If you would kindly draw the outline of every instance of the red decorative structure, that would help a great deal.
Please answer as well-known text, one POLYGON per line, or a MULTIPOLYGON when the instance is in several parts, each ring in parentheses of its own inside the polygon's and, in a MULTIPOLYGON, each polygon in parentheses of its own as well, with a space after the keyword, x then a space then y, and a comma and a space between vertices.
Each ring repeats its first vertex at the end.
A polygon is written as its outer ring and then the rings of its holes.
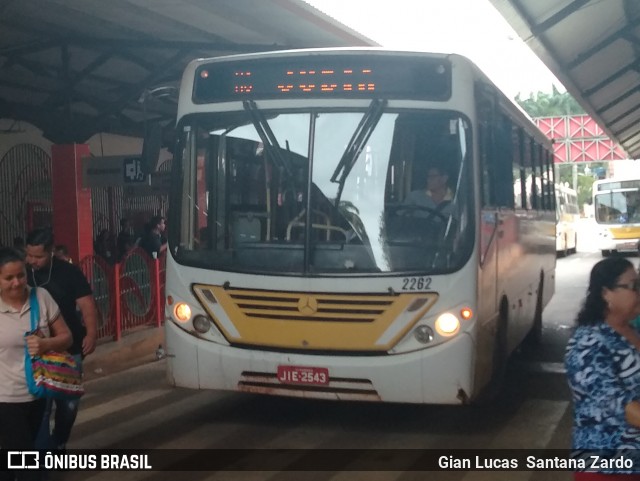
POLYGON ((589 115, 578 115, 576 116, 546 117, 533 118, 539 129, 554 141, 554 153, 555 163, 591 162, 596 162, 627 159, 626 153, 611 140, 589 115))
POLYGON ((51 175, 53 208, 53 231, 56 243, 66 245, 73 260, 81 259, 93 253, 93 227, 90 189, 82 187, 82 166, 83 158, 90 156, 89 146, 84 144, 71 144, 69 145, 52 145, 52 171, 51 175))

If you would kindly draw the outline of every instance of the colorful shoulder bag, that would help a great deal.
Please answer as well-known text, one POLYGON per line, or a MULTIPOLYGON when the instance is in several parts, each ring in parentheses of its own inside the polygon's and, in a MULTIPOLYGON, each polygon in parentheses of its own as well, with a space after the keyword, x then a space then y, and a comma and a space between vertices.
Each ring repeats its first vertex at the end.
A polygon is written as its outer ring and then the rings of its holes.
MULTIPOLYGON (((34 396, 42 398, 77 399, 85 393, 82 383, 82 372, 80 367, 73 356, 66 352, 60 352, 50 351, 38 356, 31 357, 25 342, 25 373, 29 392, 34 396)), ((39 327, 39 305, 36 295, 36 288, 32 288, 29 297, 30 307, 31 329, 25 336, 37 334, 39 327)))

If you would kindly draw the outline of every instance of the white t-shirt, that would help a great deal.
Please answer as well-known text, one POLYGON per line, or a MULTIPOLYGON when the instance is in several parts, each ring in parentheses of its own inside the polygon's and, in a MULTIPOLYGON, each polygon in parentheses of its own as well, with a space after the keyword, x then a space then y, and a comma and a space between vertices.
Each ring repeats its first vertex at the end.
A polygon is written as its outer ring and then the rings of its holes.
MULTIPOLYGON (((9 403, 31 402, 34 398, 28 391, 25 373, 25 333, 31 331, 30 310, 29 297, 20 312, 8 305, 0 298, 0 402, 9 403)), ((45 338, 50 336, 50 325, 60 314, 59 308, 49 293, 43 287, 36 290, 40 313, 39 325, 40 331, 45 338)))

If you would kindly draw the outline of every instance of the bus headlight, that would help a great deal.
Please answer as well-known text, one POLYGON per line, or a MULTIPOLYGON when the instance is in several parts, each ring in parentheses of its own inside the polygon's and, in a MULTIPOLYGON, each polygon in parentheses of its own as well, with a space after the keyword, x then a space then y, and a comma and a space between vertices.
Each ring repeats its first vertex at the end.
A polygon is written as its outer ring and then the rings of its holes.
POLYGON ((460 322, 458 318, 453 314, 448 312, 442 314, 436 319, 435 324, 436 331, 441 335, 447 337, 453 336, 459 331, 460 327, 460 322))
POLYGON ((428 326, 424 325, 420 325, 414 329, 413 333, 416 340, 422 344, 427 344, 433 341, 434 337, 434 333, 432 329, 428 326))
POLYGON ((174 316, 176 320, 182 323, 188 322, 191 318, 191 309, 189 305, 183 302, 180 302, 175 305, 174 310, 174 316))
POLYGON ((203 315, 199 314, 194 317, 193 322, 194 329, 198 332, 204 334, 210 330, 211 326, 211 320, 207 317, 203 315))

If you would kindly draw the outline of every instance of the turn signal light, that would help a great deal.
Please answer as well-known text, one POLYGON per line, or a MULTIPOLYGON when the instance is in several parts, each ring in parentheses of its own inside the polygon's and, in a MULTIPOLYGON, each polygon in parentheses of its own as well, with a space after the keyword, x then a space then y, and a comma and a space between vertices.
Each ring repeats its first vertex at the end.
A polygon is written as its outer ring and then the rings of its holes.
POLYGON ((473 313, 472 309, 467 307, 463 307, 460 312, 460 314, 463 320, 469 320, 473 317, 473 313))
POLYGON ((187 303, 180 302, 175 305, 174 310, 174 315, 176 319, 180 322, 184 323, 190 320, 191 316, 191 309, 187 303))

